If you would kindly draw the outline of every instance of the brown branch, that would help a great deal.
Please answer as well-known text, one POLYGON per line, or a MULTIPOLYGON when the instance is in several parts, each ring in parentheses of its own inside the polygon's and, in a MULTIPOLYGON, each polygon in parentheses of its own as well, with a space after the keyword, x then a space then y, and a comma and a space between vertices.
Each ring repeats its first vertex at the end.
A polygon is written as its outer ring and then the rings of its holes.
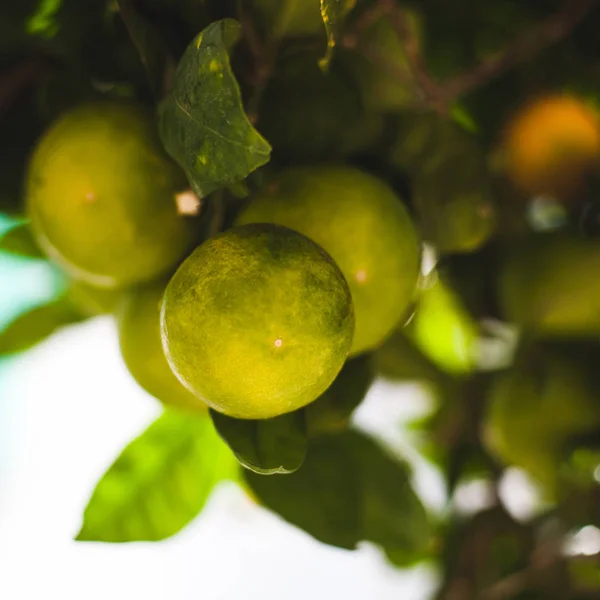
POLYGON ((446 112, 447 107, 442 101, 443 95, 441 86, 432 76, 429 72, 422 54, 420 41, 415 31, 410 25, 408 16, 404 9, 397 5, 394 0, 380 0, 381 4, 386 8, 389 19, 403 45, 408 65, 416 83, 425 100, 432 108, 441 112, 446 112))
POLYGON ((363 14, 345 38, 344 43, 346 47, 362 50, 366 58, 377 62, 402 83, 406 83, 406 75, 397 69, 389 69, 389 62, 385 67, 382 55, 359 41, 358 34, 378 18, 384 16, 388 17, 404 47, 408 64, 415 83, 422 96, 425 103, 441 114, 446 114, 454 100, 500 76, 512 68, 533 58, 546 48, 562 40, 599 4, 600 0, 565 0, 562 8, 518 37, 502 52, 481 62, 474 67, 444 82, 438 82, 429 72, 421 51, 419 40, 410 26, 406 12, 395 0, 379 0, 374 6, 363 14))
POLYGON ((443 95, 448 103, 470 91, 487 83, 517 65, 532 59, 545 48, 564 39, 581 20, 598 4, 599 0, 565 0, 563 7, 557 12, 524 33, 512 42, 506 50, 498 55, 484 60, 471 70, 452 78, 443 85, 443 95))

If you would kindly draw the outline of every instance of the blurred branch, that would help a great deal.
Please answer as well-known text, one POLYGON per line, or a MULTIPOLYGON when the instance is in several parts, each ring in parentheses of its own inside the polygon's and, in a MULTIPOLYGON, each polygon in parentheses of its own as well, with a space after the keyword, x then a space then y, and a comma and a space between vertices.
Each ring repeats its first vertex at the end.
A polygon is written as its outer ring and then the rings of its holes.
POLYGON ((27 58, 6 71, 0 74, 0 119, 4 116, 10 107, 24 91, 30 85, 41 75, 45 72, 48 67, 47 61, 38 56, 27 58))
POLYGON ((543 49, 565 38, 580 21, 598 4, 600 0, 565 0, 562 8, 557 12, 544 20, 515 39, 505 51, 496 56, 487 59, 481 62, 471 70, 455 77, 444 83, 443 88, 443 94, 448 102, 453 100, 501 75, 512 68, 535 57, 543 49))
POLYGON ((409 17, 404 9, 393 0, 380 0, 381 4, 386 8, 389 19, 403 45, 409 67, 415 81, 426 102, 433 108, 440 112, 447 112, 447 105, 443 100, 444 95, 442 86, 433 77, 429 72, 422 54, 420 40, 414 29, 410 27, 409 17))
POLYGON ((390 69, 390 63, 376 49, 368 44, 361 44, 359 38, 361 33, 379 18, 385 17, 389 19, 404 47, 410 70, 418 89, 422 95, 424 103, 441 114, 447 114, 452 103, 458 98, 498 77, 515 66, 532 59, 547 47, 562 40, 599 4, 600 0, 564 0, 562 8, 525 32, 514 40, 506 49, 495 56, 485 59, 472 68, 444 82, 437 81, 429 72, 421 51, 420 42, 414 30, 410 26, 408 15, 404 8, 395 0, 379 0, 358 18, 344 39, 344 46, 359 49, 367 59, 379 65, 402 83, 406 83, 406 74, 397 69, 390 69))

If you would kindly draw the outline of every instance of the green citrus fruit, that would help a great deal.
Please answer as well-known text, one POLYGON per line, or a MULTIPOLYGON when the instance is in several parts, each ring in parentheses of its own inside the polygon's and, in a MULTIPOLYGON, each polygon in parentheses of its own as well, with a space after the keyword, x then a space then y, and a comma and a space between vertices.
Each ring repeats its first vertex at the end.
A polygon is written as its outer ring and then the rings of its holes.
POLYGON ((276 223, 301 232, 323 247, 336 261, 349 284, 354 306, 356 323, 352 355, 374 348, 380 344, 401 322, 414 295, 419 274, 420 251, 417 236, 411 220, 402 202, 385 183, 359 170, 345 167, 311 167, 307 168, 295 168, 284 171, 253 197, 238 219, 238 223, 263 222, 276 223))
POLYGON ((548 356, 534 365, 518 364, 511 370, 498 376, 490 391, 488 413, 485 422, 484 436, 489 449, 505 463, 521 467, 537 479, 552 496, 555 491, 558 471, 565 445, 571 437, 584 434, 600 425, 600 407, 582 372, 563 358, 548 356))
POLYGON ((161 339, 160 320, 160 310, 165 284, 156 284, 133 290, 126 295, 118 313, 119 339, 122 356, 130 373, 142 388, 165 404, 196 410, 206 408, 206 404, 191 393, 181 384, 172 371, 165 356, 161 339))
POLYGON ((163 342, 169 363, 180 380, 191 391, 215 409, 233 417, 256 419, 273 417, 299 408, 313 401, 328 388, 343 365, 351 346, 354 321, 350 291, 338 267, 324 251, 305 236, 283 227, 261 224, 235 228, 203 243, 184 261, 167 286, 164 297, 161 318, 163 342))
POLYGON ((474 370, 476 364, 479 327, 463 305, 459 296, 439 276, 433 284, 421 293, 414 316, 406 328, 406 333, 415 345, 435 364, 444 371, 456 375, 466 374, 474 370))
POLYGON ((471 252, 484 244, 492 234, 495 222, 495 213, 491 187, 483 152, 475 137, 454 121, 429 112, 424 113, 406 112, 399 115, 397 137, 392 147, 390 158, 392 165, 411 175, 413 200, 419 214, 423 237, 432 243, 440 253, 471 252))
POLYGON ((177 214, 176 194, 188 187, 181 170, 164 154, 150 116, 136 106, 114 103, 98 103, 79 107, 65 114, 47 131, 38 144, 29 166, 26 188, 26 202, 33 229, 42 248, 73 276, 100 287, 121 287, 156 278, 174 267, 193 246, 198 227, 196 221, 177 214))
POLYGON ((600 279, 596 275, 600 270, 600 243, 596 240, 559 234, 546 234, 535 236, 510 248, 500 278, 500 302, 506 318, 531 333, 544 337, 597 337, 600 333, 600 279))

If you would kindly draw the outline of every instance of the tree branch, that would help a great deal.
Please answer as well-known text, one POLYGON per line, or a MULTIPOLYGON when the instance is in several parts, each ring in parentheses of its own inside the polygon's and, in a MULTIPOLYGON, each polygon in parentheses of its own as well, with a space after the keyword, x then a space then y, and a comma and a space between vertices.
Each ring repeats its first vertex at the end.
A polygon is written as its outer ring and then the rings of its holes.
POLYGON ((484 60, 471 70, 457 76, 444 83, 442 87, 444 97, 446 102, 450 102, 474 89, 483 85, 514 67, 533 58, 547 47, 564 39, 581 20, 598 4, 598 0, 565 0, 563 7, 557 12, 522 34, 501 54, 484 60))
POLYGON ((428 71, 421 49, 420 41, 415 31, 410 25, 409 18, 405 10, 396 4, 394 0, 380 0, 381 4, 385 7, 391 23, 403 45, 408 65, 415 81, 426 102, 433 108, 441 112, 446 112, 447 107, 443 101, 443 89, 428 71))

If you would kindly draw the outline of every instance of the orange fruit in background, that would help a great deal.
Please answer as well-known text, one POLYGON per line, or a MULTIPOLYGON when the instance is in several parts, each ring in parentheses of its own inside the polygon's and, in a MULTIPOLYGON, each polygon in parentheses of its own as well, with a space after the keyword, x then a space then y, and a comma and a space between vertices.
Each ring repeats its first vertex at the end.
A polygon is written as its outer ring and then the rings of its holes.
POLYGON ((524 105, 510 121, 504 133, 503 146, 507 174, 516 186, 533 195, 549 194, 561 198, 567 197, 576 191, 588 170, 600 162, 600 123, 598 113, 582 100, 566 95, 558 95, 541 98, 524 105))

